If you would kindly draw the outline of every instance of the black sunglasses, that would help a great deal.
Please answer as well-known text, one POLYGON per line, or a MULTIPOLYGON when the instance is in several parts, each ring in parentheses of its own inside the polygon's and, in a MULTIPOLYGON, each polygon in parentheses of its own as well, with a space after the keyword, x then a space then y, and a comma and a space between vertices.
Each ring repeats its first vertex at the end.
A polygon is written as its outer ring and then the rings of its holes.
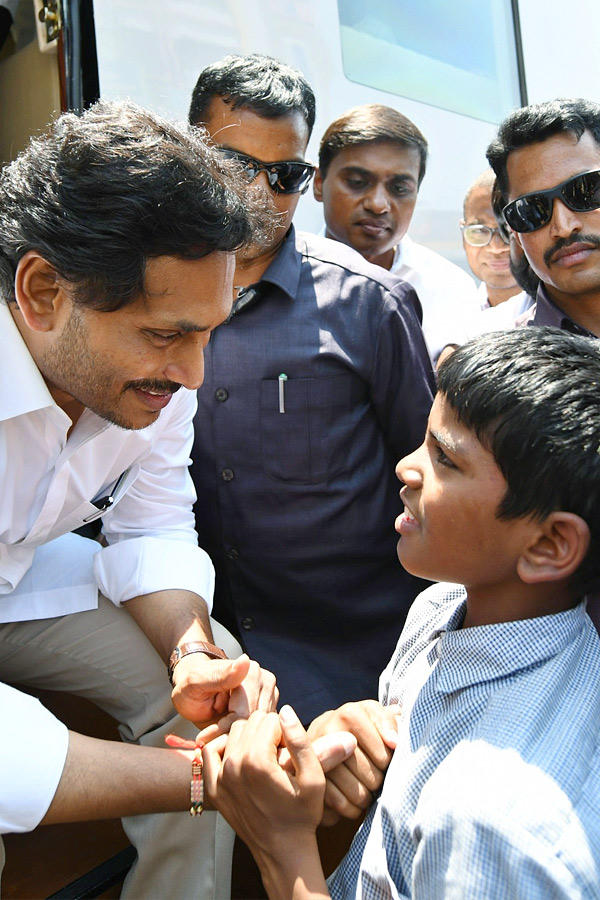
POLYGON ((570 210, 579 212, 590 211, 600 208, 600 169, 578 175, 565 181, 551 189, 531 193, 521 196, 504 207, 503 214, 507 223, 514 231, 522 233, 532 232, 541 228, 550 222, 553 212, 553 200, 558 197, 570 210))
POLYGON ((291 194, 305 191, 308 187, 310 181, 314 174, 315 167, 307 163, 292 161, 285 161, 270 163, 262 163, 251 157, 237 151, 224 148, 220 148, 220 152, 225 158, 235 160, 242 164, 244 174, 250 182, 255 180, 261 171, 266 174, 271 189, 281 194, 291 194))

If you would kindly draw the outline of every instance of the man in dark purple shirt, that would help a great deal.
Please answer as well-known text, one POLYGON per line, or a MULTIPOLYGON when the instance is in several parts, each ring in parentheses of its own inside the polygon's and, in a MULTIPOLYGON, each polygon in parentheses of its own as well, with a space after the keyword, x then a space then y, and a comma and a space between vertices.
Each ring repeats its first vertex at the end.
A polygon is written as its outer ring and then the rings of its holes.
POLYGON ((510 114, 500 126, 498 135, 488 148, 487 157, 496 174, 498 187, 503 199, 504 215, 533 270, 540 280, 535 305, 514 324, 555 325, 585 334, 600 336, 600 104, 581 99, 571 100, 556 100, 519 109, 510 114))
MULTIPOLYGON (((540 280, 534 305, 515 320, 514 325, 552 325, 584 335, 600 337, 600 104, 582 99, 564 100, 560 99, 519 109, 509 115, 500 126, 498 135, 488 148, 487 157, 497 176, 497 185, 502 196, 505 216, 533 271, 540 280)), ((588 612, 600 632, 600 595, 588 597, 588 612)))
POLYGON ((301 192, 308 186, 313 169, 303 159, 314 118, 314 96, 301 74, 268 57, 228 57, 202 72, 192 98, 190 121, 205 127, 227 155, 239 159, 249 177, 273 201, 280 225, 270 240, 236 262, 234 315, 214 335, 205 353, 205 380, 200 390, 192 471, 199 499, 196 512, 200 543, 213 559, 217 574, 213 615, 239 635, 248 653, 276 674, 282 701, 294 705, 303 722, 348 700, 376 696, 378 676, 395 643, 399 614, 406 613, 422 584, 404 571, 397 560, 393 523, 400 507, 394 468, 399 458, 421 442, 432 397, 433 377, 420 325, 420 305, 412 288, 340 243, 295 232, 291 220, 301 192))

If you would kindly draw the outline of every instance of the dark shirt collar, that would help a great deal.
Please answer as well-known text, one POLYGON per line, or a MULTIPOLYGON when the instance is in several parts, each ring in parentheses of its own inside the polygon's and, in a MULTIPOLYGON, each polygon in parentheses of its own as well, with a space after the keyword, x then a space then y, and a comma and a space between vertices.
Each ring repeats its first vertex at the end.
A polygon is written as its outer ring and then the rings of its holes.
POLYGON ((598 337, 575 321, 556 305, 549 296, 544 286, 541 282, 538 287, 535 306, 522 318, 522 324, 530 324, 538 326, 554 326, 578 334, 594 338, 598 337))
POLYGON ((302 256, 296 245, 296 233, 293 225, 291 225, 278 254, 264 273, 260 280, 278 287, 292 300, 297 296, 301 270, 302 256))

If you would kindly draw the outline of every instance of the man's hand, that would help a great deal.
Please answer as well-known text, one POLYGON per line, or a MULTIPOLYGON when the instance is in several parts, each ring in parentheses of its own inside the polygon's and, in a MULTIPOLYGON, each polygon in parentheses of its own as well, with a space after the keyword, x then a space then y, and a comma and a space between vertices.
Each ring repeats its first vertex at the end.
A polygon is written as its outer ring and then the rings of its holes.
POLYGON ((210 659, 202 653, 193 653, 181 658, 173 672, 174 687, 171 700, 180 715, 207 731, 206 740, 229 731, 232 723, 238 718, 246 718, 255 710, 270 712, 276 709, 279 694, 274 675, 244 654, 235 660, 210 659))
MULTIPOLYGON (((200 652, 183 656, 174 668, 172 700, 178 712, 201 728, 224 719, 220 732, 225 733, 235 718, 247 717, 253 710, 271 711, 276 708, 278 696, 274 675, 249 659, 245 654, 234 660, 213 659, 200 652)), ((151 593, 127 600, 126 608, 166 663, 169 659, 174 647, 198 641, 212 643, 213 639, 207 605, 203 599, 190 591, 170 590, 151 593)))
POLYGON ((374 791, 379 789, 396 745, 396 718, 400 712, 399 706, 384 707, 378 702, 371 699, 354 703, 348 703, 336 710, 327 712, 315 719, 307 731, 311 741, 333 732, 348 731, 355 735, 358 743, 356 751, 344 762, 328 772, 325 799, 325 809, 322 824, 332 825, 342 816, 348 818, 358 818, 372 803, 374 791))

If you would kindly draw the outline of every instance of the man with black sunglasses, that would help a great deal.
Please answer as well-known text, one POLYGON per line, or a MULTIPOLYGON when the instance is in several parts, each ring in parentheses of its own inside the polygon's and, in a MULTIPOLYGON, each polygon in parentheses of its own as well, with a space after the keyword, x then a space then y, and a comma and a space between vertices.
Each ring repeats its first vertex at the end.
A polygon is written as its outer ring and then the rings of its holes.
POLYGON ((535 303, 515 324, 552 325, 600 337, 600 104, 582 99, 559 99, 515 110, 500 126, 498 135, 488 148, 487 157, 497 177, 498 188, 502 196, 503 214, 540 282, 535 303))
POLYGON ((419 582, 399 567, 391 525, 398 512, 398 491, 393 472, 397 459, 422 440, 433 387, 431 365, 419 323, 420 307, 413 289, 343 244, 293 230, 292 216, 314 170, 304 157, 316 113, 313 91, 299 72, 267 56, 229 56, 202 71, 191 100, 190 123, 204 126, 226 157, 237 159, 254 189, 263 191, 278 224, 271 239, 237 256, 233 311, 227 323, 217 330, 205 352, 205 380, 199 394, 192 471, 198 496, 196 516, 201 546, 210 554, 216 569, 215 616, 234 630, 253 659, 262 660, 276 674, 282 700, 294 705, 303 722, 345 701, 375 696, 381 659, 392 652, 399 613, 402 619, 419 589, 419 582))
MULTIPOLYGON (((496 175, 494 211, 502 214, 530 266, 522 286, 533 293, 534 278, 539 279, 534 303, 526 311, 510 310, 513 300, 506 301, 506 311, 499 307, 482 313, 469 336, 486 331, 530 325, 551 325, 592 337, 600 337, 600 103, 577 98, 555 100, 516 109, 501 123, 497 136, 488 147, 487 158, 496 175)), ((600 594, 588 596, 588 613, 600 632, 600 594)))

